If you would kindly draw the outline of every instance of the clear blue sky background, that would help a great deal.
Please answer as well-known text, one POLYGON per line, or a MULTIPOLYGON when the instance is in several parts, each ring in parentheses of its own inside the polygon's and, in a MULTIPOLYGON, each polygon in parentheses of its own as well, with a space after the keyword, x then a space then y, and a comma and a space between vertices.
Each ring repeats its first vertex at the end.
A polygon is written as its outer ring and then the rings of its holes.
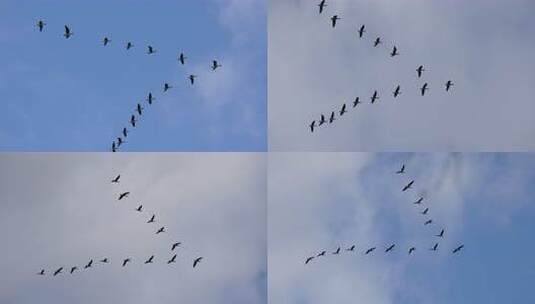
POLYGON ((150 1, 0 1, 0 91, 2 110, 0 116, 0 150, 31 151, 109 151, 112 142, 128 122, 137 102, 143 100, 150 90, 158 99, 141 119, 139 126, 129 136, 123 151, 261 151, 266 149, 266 30, 265 1, 256 0, 150 1), (64 24, 69 24, 75 34, 68 41, 62 37, 64 24), (175 58, 182 51, 189 57, 186 66, 180 66, 175 58), (211 59, 218 59, 224 67, 214 73, 210 69, 211 59), (37 31, 35 24, 41 17, 47 24, 43 33, 37 31), (199 76, 194 87, 190 86, 186 78, 191 73, 199 76), (162 91, 164 82, 168 82, 175 87, 163 97, 162 91), (149 43, 157 49, 156 55, 146 55, 146 47, 149 43), (108 35, 112 41, 110 46, 103 48, 101 40, 108 35), (127 52, 124 48, 126 41, 132 41, 136 46, 127 52))

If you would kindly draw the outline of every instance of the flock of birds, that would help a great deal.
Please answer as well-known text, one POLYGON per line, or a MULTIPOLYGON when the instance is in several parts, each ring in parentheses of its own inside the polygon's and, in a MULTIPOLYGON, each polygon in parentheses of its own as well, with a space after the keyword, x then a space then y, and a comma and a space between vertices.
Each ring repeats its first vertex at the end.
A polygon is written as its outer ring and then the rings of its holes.
MULTIPOLYGON (((318 258, 327 256, 327 250, 322 250, 318 253, 305 258, 305 265, 318 258)), ((426 206, 420 213, 422 215, 427 217, 423 223, 424 226, 428 226, 434 223, 432 218, 428 217, 430 208, 426 206)), ((335 251, 330 252, 331 255, 338 255, 342 253, 342 250, 346 252, 354 252, 356 249, 356 245, 352 245, 349 247, 344 249, 340 246, 337 247, 335 251)), ((405 184, 401 190, 403 192, 409 191, 414 185, 415 180, 411 180, 406 184, 405 184)), ((371 254, 378 249, 377 245, 372 247, 365 248, 363 252, 364 256, 371 254)), ((397 247, 395 242, 384 247, 384 253, 390 253, 397 247)), ((441 228, 440 231, 435 233, 434 237, 440 240, 445 237, 445 229, 441 228)), ((440 242, 439 241, 435 241, 432 246, 426 249, 434 252, 438 251, 440 242)), ((460 244, 452 249, 452 254, 456 254, 464 248, 464 244, 460 244)), ((411 245, 406 248, 408 255, 412 255, 417 249, 415 246, 411 245)), ((420 197, 412 203, 417 206, 421 206, 423 203, 424 197, 420 197)), ((398 175, 402 175, 406 172, 404 163, 399 170, 395 172, 398 175)))
MULTIPOLYGON (((330 115, 320 114, 320 118, 312 120, 308 127, 313 134, 316 128, 328 123, 331 124, 336 120, 337 113, 339 118, 348 112, 348 107, 345 102, 339 109, 340 110, 331 111, 330 115)), ((398 98, 402 93, 401 85, 398 84, 393 87, 392 95, 394 99, 398 98)), ((428 82, 424 82, 419 88, 420 96, 425 96, 430 87, 428 82)), ((363 39, 366 32, 366 25, 364 24, 358 28, 357 32, 359 39, 363 39)), ((380 98, 379 92, 375 89, 370 98, 370 104, 376 103, 380 98)), ((426 71, 423 65, 420 65, 415 69, 418 80, 422 77, 424 72, 426 71)), ((445 91, 449 92, 454 85, 453 80, 447 80, 444 84, 445 91)), ((327 6, 326 0, 322 0, 318 5, 319 9, 319 14, 322 14, 327 6)), ((336 28, 337 21, 341 19, 338 15, 334 15, 330 18, 332 28, 336 28)), ((379 36, 373 40, 373 47, 376 48, 383 43, 382 38, 379 36)), ((392 58, 400 55, 398 47, 394 45, 390 54, 392 58)), ((352 108, 356 108, 360 103, 363 103, 358 95, 352 103, 352 108)))
MULTIPOLYGON (((143 101, 137 103, 132 114, 130 116, 128 123, 131 128, 135 128, 139 122, 139 118, 143 115, 145 109, 142 105, 143 101)), ((112 142, 111 149, 112 152, 117 152, 121 146, 125 143, 128 136, 129 130, 127 127, 123 127, 118 137, 112 142)), ((74 34, 74 33, 68 25, 64 25, 64 31, 63 36, 67 39, 71 38, 74 34)), ((185 65, 188 58, 182 51, 177 57, 178 63, 181 65, 185 65)), ((148 106, 152 105, 156 98, 151 91, 149 92, 145 100, 148 106)), ((211 61, 210 70, 215 71, 223 66, 215 59, 211 61)), ((146 54, 151 55, 155 54, 157 50, 153 45, 147 45, 146 50, 146 54)), ((46 24, 43 20, 37 20, 37 27, 39 32, 43 32, 46 24)), ((191 74, 186 77, 190 85, 194 85, 198 75, 191 74)), ((132 41, 126 41, 123 47, 128 51, 135 47, 132 41)), ((110 45, 112 41, 109 37, 105 36, 102 40, 102 45, 105 47, 110 45)), ((167 92, 174 87, 169 83, 163 83, 163 93, 167 92)))
MULTIPOLYGON (((94 262, 106 265, 111 263, 111 259, 107 257, 100 259, 91 259, 83 266, 74 265, 69 268, 62 266, 52 271, 51 270, 52 276, 56 276, 68 270, 69 273, 72 274, 77 271, 86 270, 93 267, 94 262)), ((176 263, 177 254, 173 252, 183 244, 180 242, 173 242, 170 246, 170 253, 173 255, 163 260, 167 264, 171 264, 176 263)), ((126 191, 118 194, 117 200, 119 201, 128 199, 130 195, 130 191, 126 191)), ((133 262, 133 257, 126 257, 119 261, 122 267, 126 267, 129 263, 133 262)), ((153 264, 155 261, 155 255, 152 255, 142 262, 144 265, 153 264)), ((196 268, 204 257, 200 256, 193 259, 192 267, 196 268)), ((120 174, 111 180, 111 184, 120 184, 121 175, 120 174)), ((166 232, 165 226, 162 226, 155 231, 155 236, 166 232)), ((156 214, 152 214, 146 223, 151 224, 156 222, 156 214)), ((137 212, 143 212, 143 205, 140 205, 134 209, 137 212)), ((46 273, 46 269, 42 269, 36 275, 44 276, 46 273)))

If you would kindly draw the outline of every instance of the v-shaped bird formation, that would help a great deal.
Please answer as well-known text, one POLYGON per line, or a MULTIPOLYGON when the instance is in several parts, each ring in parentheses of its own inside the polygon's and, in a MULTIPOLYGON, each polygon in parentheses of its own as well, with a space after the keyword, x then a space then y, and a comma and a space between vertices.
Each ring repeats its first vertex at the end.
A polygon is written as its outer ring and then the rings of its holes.
MULTIPOLYGON (((359 104, 363 103, 363 96, 356 96, 353 100, 342 104, 337 109, 333 110, 329 113, 322 113, 308 124, 308 128, 312 134, 319 127, 325 125, 330 125, 336 120, 348 112, 350 108, 356 110, 359 104)), ((391 93, 380 92, 376 89, 369 95, 370 105, 379 102, 384 95, 391 95, 394 100, 399 99, 405 89, 406 88, 399 83, 391 85, 393 88, 391 93)), ((426 70, 424 65, 419 65, 414 71, 416 79, 422 83, 417 86, 411 85, 408 90, 417 90, 420 96, 424 97, 431 88, 428 82, 424 80, 421 80, 424 74, 426 70)), ((367 28, 365 24, 357 26, 357 35, 359 40, 366 39, 367 28)), ((451 80, 444 80, 441 91, 450 92, 455 83, 451 80)), ((393 45, 388 55, 393 58, 401 55, 397 45, 393 45)), ((384 45, 382 38, 377 36, 371 40, 373 40, 373 48, 379 48, 380 45, 384 45)), ((318 4, 320 16, 325 11, 328 5, 326 0, 323 0, 318 4)), ((336 27, 338 21, 342 19, 339 15, 335 14, 330 19, 332 28, 336 27)))
MULTIPOLYGON (((375 253, 381 252, 384 254, 393 253, 397 247, 401 247, 401 252, 405 252, 407 256, 411 256, 419 252, 437 252, 439 249, 440 243, 446 236, 446 232, 445 228, 434 229, 433 220, 429 215, 430 207, 424 207, 419 213, 425 218, 422 221, 423 226, 428 226, 432 228, 433 232, 432 237, 435 239, 427 246, 417 246, 414 244, 403 244, 403 246, 395 243, 383 244, 382 246, 378 245, 368 246, 357 249, 357 245, 353 244, 347 247, 338 246, 334 251, 320 250, 316 253, 305 257, 304 264, 306 265, 313 261, 327 256, 328 255, 339 255, 343 253, 356 253, 360 252, 364 257, 375 253)), ((415 180, 407 180, 400 189, 403 192, 410 192, 413 188, 415 184, 415 180)), ((418 208, 422 208, 424 197, 419 197, 411 203, 418 208)), ((457 254, 466 246, 463 244, 459 244, 450 250, 452 254, 457 254)), ((399 170, 395 171, 395 174, 402 176, 405 174, 406 167, 403 163, 399 170)))
MULTIPOLYGON (((141 101, 136 102, 128 117, 128 122, 122 129, 117 137, 112 142, 110 151, 117 152, 126 143, 126 139, 131 130, 135 128, 139 125, 139 121, 146 109, 153 105, 156 100, 156 96, 152 92, 148 92, 146 99, 141 101)), ((206 66, 214 72, 223 66, 218 60, 214 59, 206 66)), ((179 52, 176 58, 178 65, 185 66, 188 58, 183 52, 179 52)), ((69 25, 64 25, 63 30, 63 36, 67 39, 73 37, 74 32, 69 25)), ((193 74, 190 74, 184 77, 184 81, 192 86, 196 83, 198 76, 193 74)), ((127 41, 122 44, 126 52, 132 52, 136 45, 131 41, 127 41)), ((155 55, 158 51, 156 47, 152 45, 147 45, 145 49, 145 54, 150 55, 155 55)), ((113 44, 113 40, 107 36, 103 36, 101 43, 103 47, 109 47, 113 44)), ((42 20, 38 20, 36 25, 39 32, 43 32, 47 24, 42 20)), ((167 82, 163 84, 163 93, 167 92, 174 87, 174 86, 167 82)))

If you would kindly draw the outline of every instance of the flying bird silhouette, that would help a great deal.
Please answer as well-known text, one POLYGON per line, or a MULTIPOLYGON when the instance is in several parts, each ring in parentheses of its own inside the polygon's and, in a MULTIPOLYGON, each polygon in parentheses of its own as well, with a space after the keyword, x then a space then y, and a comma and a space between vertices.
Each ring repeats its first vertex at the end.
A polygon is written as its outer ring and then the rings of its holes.
POLYGON ((122 267, 126 267, 124 266, 128 265, 126 264, 132 260, 129 258, 125 259, 124 259, 122 263, 122 267))
POLYGON ((323 251, 317 255, 317 257, 324 256, 325 256, 326 252, 327 251, 323 251))
POLYGON ((185 60, 188 58, 182 53, 181 52, 178 58, 179 62, 183 65, 185 64, 185 60))
POLYGON ((318 126, 320 126, 324 124, 325 122, 326 124, 326 120, 324 115, 322 113, 320 119, 318 126))
POLYGON ((325 0, 323 0, 318 4, 319 8, 319 14, 321 14, 322 13, 324 9, 327 5, 325 0))
POLYGON ((432 219, 427 220, 424 224, 424 226, 427 225, 432 224, 433 220, 432 222, 432 219))
POLYGON ((165 227, 162 226, 162 227, 157 230, 156 234, 162 233, 165 232, 165 227))
POLYGON ((420 197, 417 201, 413 202, 413 204, 417 204, 418 205, 422 203, 423 199, 423 197, 420 197))
POLYGON ((374 42, 374 47, 376 47, 380 44, 382 43, 380 36, 379 38, 378 36, 374 42))
POLYGON ((131 115, 131 117, 130 122, 133 127, 136 127, 136 123, 137 121, 135 117, 135 115, 131 115))
POLYGON ((142 205, 139 205, 135 210, 139 212, 142 212, 142 205))
POLYGON ((63 36, 67 39, 71 37, 74 33, 71 30, 66 24, 64 27, 64 32, 63 36))
POLYGON ((440 244, 436 243, 435 243, 433 247, 429 249, 432 251, 437 251, 438 249, 438 245, 440 244))
POLYGON ((331 21, 332 27, 333 29, 336 25, 338 19, 339 20, 342 18, 338 17, 338 15, 335 15, 331 17, 331 21))
POLYGON ((393 250, 395 246, 395 244, 392 244, 392 245, 387 248, 386 248, 385 252, 389 252, 393 250))
POLYGON ((421 96, 424 96, 426 91, 428 90, 428 83, 426 83, 421 87, 420 92, 421 90, 421 96))
POLYGON ((402 192, 404 192, 412 187, 412 186, 414 182, 414 180, 410 181, 402 190, 402 192))
POLYGON ((150 54, 148 55, 155 53, 156 51, 155 47, 154 49, 150 44, 147 48, 148 48, 147 54, 150 54))
POLYGON ((108 263, 108 261, 109 263, 108 258, 105 258, 99 261, 102 263, 108 263))
POLYGON ((330 125, 332 123, 336 120, 335 116, 335 112, 333 110, 330 116, 329 121, 330 125))
POLYGON ((452 251, 453 254, 454 252, 454 254, 458 252, 465 247, 463 246, 465 245, 461 245, 457 247, 452 251))
POLYGON ((421 213, 421 214, 426 215, 428 213, 429 209, 430 208, 425 208, 421 213))
POLYGON ((189 77, 188 77, 190 81, 191 85, 195 84, 194 83, 194 81, 197 76, 195 75, 189 75, 189 77))
POLYGON ((149 221, 146 223, 154 223, 155 221, 155 215, 153 214, 149 221))
POLYGON ((164 92, 166 92, 173 87, 167 83, 164 83, 164 92))
POLYGON ((440 233, 437 235, 435 236, 438 237, 442 238, 444 235, 445 230, 443 228, 440 233))
POLYGON ((123 198, 127 198, 129 196, 130 192, 124 192, 120 194, 118 198, 118 200, 122 200, 123 198))
POLYGON ((42 32, 44 28, 44 27, 46 24, 44 21, 40 20, 37 22, 37 26, 39 30, 39 32, 42 32))
POLYGON ((367 255, 374 251, 376 248, 377 247, 372 247, 368 249, 367 249, 365 253, 365 255, 367 255))
POLYGON ((307 258, 305 262, 305 266, 307 264, 315 258, 312 256, 311 256, 307 258))
POLYGON ((174 249, 181 245, 181 242, 175 242, 177 243, 173 243, 171 248, 171 252, 172 251, 176 250, 174 249))
POLYGON ((346 249, 346 251, 354 251, 354 250, 356 246, 354 245, 352 245, 352 246, 346 249))
POLYGON ((448 80, 445 85, 446 87, 446 91, 449 91, 450 89, 454 84, 451 80, 448 80))
POLYGON ((400 85, 397 85, 397 86, 394 91, 393 94, 394 98, 398 97, 401 93, 400 89, 400 85))
POLYGON ((336 255, 340 253, 341 248, 339 246, 336 251, 331 254, 336 255))
POLYGON ((216 69, 221 67, 221 66, 218 62, 217 60, 213 60, 212 63, 211 67, 212 71, 216 71, 216 69))
POLYGON ((71 267, 70 272, 71 275, 75 270, 79 269, 75 266, 73 267, 71 267))
POLYGON ((143 109, 145 109, 141 106, 142 105, 138 103, 136 107, 136 112, 139 113, 137 114, 141 116, 142 114, 143 109))
POLYGON ((362 38, 364 33, 366 32, 365 29, 365 25, 362 25, 358 31, 359 35, 359 38, 362 38))
POLYGON ((149 92, 148 97, 147 95, 146 101, 150 104, 148 105, 152 104, 152 103, 155 99, 152 94, 152 93, 149 92))
POLYGON ((134 46, 132 42, 127 42, 126 46, 126 50, 128 50, 132 48, 134 46))
POLYGON ((151 255, 149 259, 144 262, 144 264, 148 264, 153 263, 154 255, 151 255))
POLYGON ((123 128, 122 133, 125 138, 127 137, 128 132, 127 128, 123 128))
POLYGON ((112 41, 107 37, 104 37, 103 41, 103 45, 106 46, 112 41))
POLYGON ((175 262, 177 255, 178 254, 174 254, 170 260, 166 262, 168 263, 166 264, 174 263, 175 263, 175 262))
POLYGON ((309 126, 312 133, 314 132, 314 129, 316 121, 314 119, 314 122, 313 120, 309 126))
POLYGON ((371 104, 372 104, 377 100, 379 99, 378 93, 376 89, 374 92, 374 93, 371 98, 371 104))
POLYGON ((113 179, 112 179, 111 183, 119 183, 119 181, 121 176, 120 174, 118 175, 113 179))
POLYGON ((355 108, 358 104, 362 103, 360 101, 360 98, 358 97, 356 97, 353 103, 353 108, 355 108))
POLYGON ((418 78, 420 78, 425 70, 423 66, 424 65, 420 65, 416 70, 417 72, 418 78))
POLYGON ((38 273, 36 274, 38 275, 45 275, 45 270, 43 269, 38 273))
POLYGON ((201 257, 199 257, 195 259, 193 263, 193 267, 194 269, 199 262, 200 264, 200 262, 203 258, 201 257))
POLYGON ((397 171, 396 174, 403 174, 405 171, 405 165, 403 164, 400 170, 397 171))
POLYGON ((84 268, 85 269, 90 268, 92 266, 93 260, 92 259, 88 262, 89 263, 85 265, 84 268))
POLYGON ((417 249, 415 247, 411 247, 408 252, 409 255, 413 253, 411 252, 413 252, 417 249))
POLYGON ((399 55, 399 54, 398 50, 396 46, 394 46, 392 52, 390 54, 391 57, 395 57, 395 56, 399 55))
POLYGON ((114 141, 112 144, 112 150, 111 148, 112 152, 116 152, 117 148, 116 149, 116 145, 114 141))
POLYGON ((55 276, 61 273, 63 269, 63 267, 61 267, 57 269, 53 274, 53 276, 55 276))
POLYGON ((120 147, 124 142, 121 137, 117 137, 117 147, 120 147))
POLYGON ((344 103, 339 113, 340 117, 341 116, 347 112, 346 108, 346 104, 344 103))

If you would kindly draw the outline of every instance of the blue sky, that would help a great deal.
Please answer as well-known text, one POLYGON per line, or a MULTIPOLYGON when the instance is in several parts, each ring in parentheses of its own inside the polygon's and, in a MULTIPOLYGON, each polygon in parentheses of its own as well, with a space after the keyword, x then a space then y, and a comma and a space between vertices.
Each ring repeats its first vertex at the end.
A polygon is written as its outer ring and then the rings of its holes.
POLYGON ((274 303, 311 303, 346 302, 354 298, 369 303, 530 303, 535 301, 530 282, 535 279, 535 268, 533 239, 535 208, 535 188, 535 154, 376 154, 354 153, 273 153, 270 157, 269 171, 268 208, 269 293, 274 303), (357 253, 319 259, 305 266, 304 259, 323 250, 334 251, 339 245, 347 247, 356 243, 357 253), (424 207, 416 207, 411 203, 420 195, 424 196, 424 206, 430 208, 429 215, 435 223, 428 227, 423 226, 424 217, 420 213, 424 207), (443 228, 446 236, 440 243, 438 252, 434 255, 428 251, 437 239, 434 235, 443 228), (363 250, 376 245, 381 252, 367 257, 363 257, 363 250), (399 191, 407 181, 415 179, 414 189, 405 193, 399 191), (466 247, 459 255, 453 256, 450 251, 459 243, 464 243, 466 247), (392 255, 384 255, 383 250, 391 243, 398 243, 392 255), (406 164, 406 175, 401 177, 394 174, 402 162, 406 164), (413 245, 418 248, 413 256, 407 257, 408 245, 413 245))
POLYGON ((138 127, 130 133, 122 151, 261 151, 266 149, 266 29, 265 2, 260 0, 150 1, 94 1, 88 2, 52 1, 1 1, 0 6, 0 93, 2 97, 2 113, 0 119, 0 150, 21 151, 106 151, 128 121, 137 103, 152 91, 157 100, 141 119, 138 127), (63 24, 68 24, 75 34, 68 41, 62 37, 63 24), (216 59, 224 66, 214 73, 209 69, 212 59, 216 59), (185 66, 180 66, 176 58, 181 51, 189 57, 185 66), (47 24, 43 33, 38 32, 34 24, 42 18, 47 24), (195 87, 190 86, 186 78, 190 74, 199 75, 195 87), (151 56, 145 54, 148 43, 157 48, 157 53, 151 56), (168 82, 175 87, 163 96, 163 82, 168 82), (103 36, 111 37, 111 46, 102 47, 103 36), (124 48, 126 41, 132 41, 136 47, 127 52, 124 48))

